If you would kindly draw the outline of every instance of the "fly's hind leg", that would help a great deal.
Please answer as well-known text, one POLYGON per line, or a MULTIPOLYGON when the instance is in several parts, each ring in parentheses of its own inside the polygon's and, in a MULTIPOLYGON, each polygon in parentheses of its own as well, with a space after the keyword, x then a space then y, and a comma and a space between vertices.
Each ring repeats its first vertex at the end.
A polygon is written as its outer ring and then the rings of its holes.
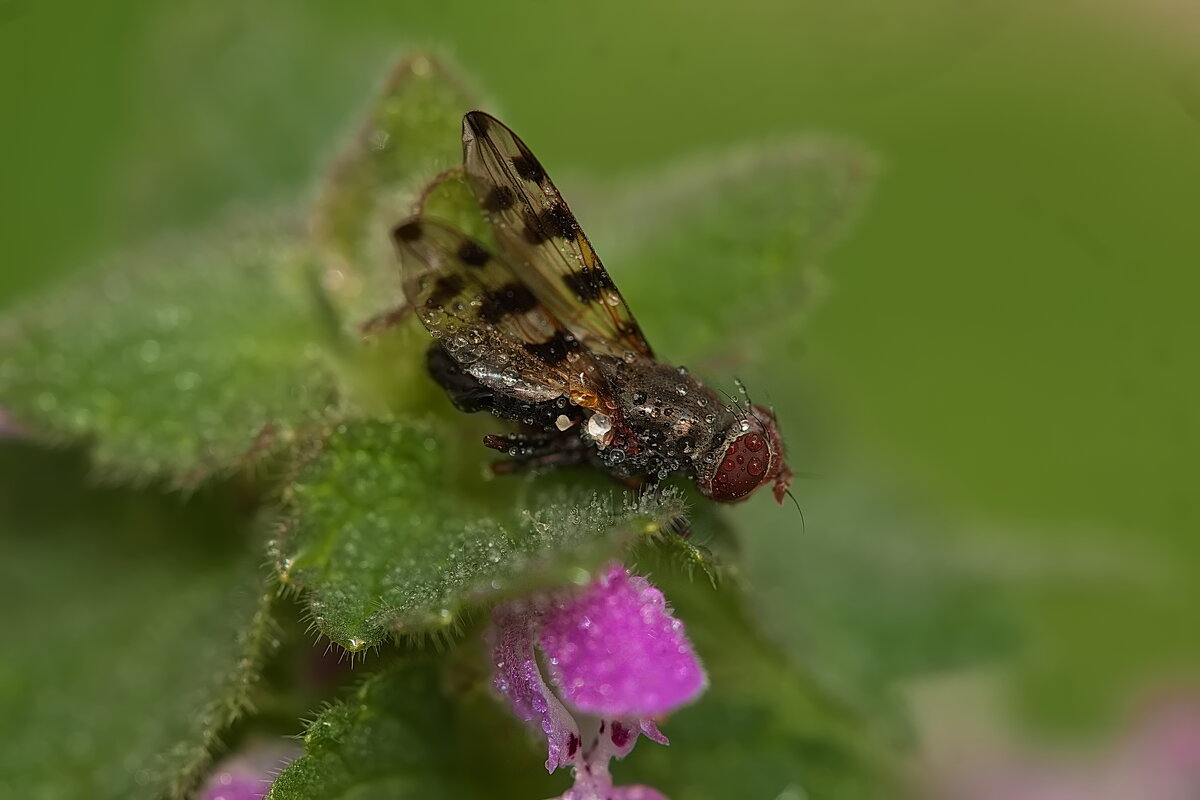
POLYGON ((582 463, 589 459, 590 450, 576 434, 554 432, 555 423, 564 417, 569 420, 568 426, 578 423, 583 413, 574 407, 559 407, 556 402, 524 403, 512 397, 494 391, 466 372, 440 344, 436 342, 427 351, 426 361, 428 373, 441 386, 458 409, 467 413, 489 411, 498 416, 525 423, 528 430, 549 429, 550 433, 525 433, 485 436, 484 443, 487 447, 508 454, 512 458, 493 463, 492 470, 496 475, 582 463))
POLYGON ((519 434, 484 436, 484 446, 510 455, 509 459, 492 463, 493 475, 510 474, 521 471, 564 466, 583 463, 589 460, 590 450, 578 437, 566 435, 519 434))

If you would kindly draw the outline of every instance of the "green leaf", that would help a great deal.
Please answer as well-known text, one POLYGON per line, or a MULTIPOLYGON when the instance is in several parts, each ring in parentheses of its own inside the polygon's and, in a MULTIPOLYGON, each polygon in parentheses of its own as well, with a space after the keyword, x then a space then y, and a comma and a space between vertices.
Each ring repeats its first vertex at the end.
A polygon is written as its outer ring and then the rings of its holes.
POLYGON ((539 755, 535 741, 521 732, 480 683, 451 690, 452 684, 441 677, 431 661, 394 665, 370 678, 350 699, 323 712, 309 727, 304 739, 305 755, 291 764, 273 783, 268 800, 317 800, 325 798, 388 798, 392 800, 439 798, 458 800, 477 798, 524 800, 554 795, 563 777, 549 777, 544 770, 545 751, 539 755))
POLYGON ((49 453, 10 442, 0 442, 0 604, 5 610, 6 631, 0 650, 0 711, 7 733, 0 755, 0 796, 30 798, 86 797, 90 798, 183 797, 201 775, 219 734, 245 707, 265 652, 273 645, 260 545, 230 492, 211 489, 187 502, 150 492, 86 488, 86 466, 77 453, 49 453))
POLYGON ((400 303, 396 259, 388 234, 397 222, 411 214, 422 186, 438 172, 461 165, 461 123, 463 115, 478 104, 476 93, 468 90, 450 70, 428 55, 416 54, 399 62, 361 128, 334 165, 313 215, 313 231, 327 261, 327 283, 340 306, 348 309, 353 317, 364 319, 400 303))
POLYGON ((660 174, 605 198, 592 216, 597 220, 594 242, 658 354, 676 363, 690 363, 725 356, 737 357, 740 350, 757 344, 779 326, 792 326, 822 287, 816 266, 859 209, 874 171, 871 158, 855 146, 819 140, 803 140, 792 143, 740 151, 660 174))
POLYGON ((0 402, 23 427, 52 441, 92 441, 97 465, 111 477, 141 480, 162 476, 181 485, 246 465, 299 435, 323 416, 333 397, 333 382, 320 353, 309 284, 304 280, 305 252, 290 245, 286 230, 276 226, 255 231, 223 233, 220 244, 184 242, 158 248, 117 269, 101 270, 57 294, 23 308, 0 325, 0 402))
POLYGON ((968 554, 959 538, 869 472, 838 461, 828 477, 819 478, 800 489, 807 524, 802 527, 795 510, 763 502, 747 507, 742 518, 743 563, 754 613, 760 625, 796 663, 807 665, 828 691, 890 726, 893 734, 906 735, 894 690, 900 680, 935 671, 955 669, 1010 652, 1014 635, 1000 575, 988 571, 986 563, 968 554))
MULTIPOLYGON (((673 743, 665 748, 643 739, 627 759, 612 766, 618 784, 646 783, 678 798, 724 800, 730 797, 815 797, 843 800, 895 797, 892 767, 879 753, 863 722, 823 697, 816 686, 755 634, 733 585, 717 590, 704 581, 689 581, 667 558, 648 550, 639 557, 685 623, 710 675, 711 687, 697 702, 671 716, 662 727, 673 743)), ((472 636, 440 679, 429 664, 392 667, 371 678, 353 698, 326 711, 311 725, 305 738, 306 754, 282 774, 268 796, 273 800, 334 797, 439 797, 504 799, 547 797, 561 793, 571 781, 565 771, 546 777, 544 743, 487 690, 487 655, 472 636)))
MULTIPOLYGON (((431 339, 398 290, 398 264, 393 262, 391 268, 397 271, 391 282, 397 288, 393 295, 395 306, 360 323, 362 341, 339 349, 347 385, 359 405, 374 412, 417 415, 435 413, 462 418, 462 414, 450 406, 443 391, 429 377, 422 354, 429 348, 431 339)), ((422 187, 414 211, 447 221, 491 247, 495 246, 494 236, 461 172, 451 171, 438 175, 422 187)))
POLYGON ((314 623, 319 631, 353 652, 380 643, 388 633, 420 633, 448 629, 466 606, 547 584, 588 581, 592 569, 619 553, 635 536, 658 533, 683 512, 683 505, 672 491, 638 498, 613 496, 612 483, 593 471, 581 470, 571 475, 576 488, 565 492, 552 480, 533 483, 508 476, 485 485, 481 475, 485 450, 476 438, 463 439, 457 427, 446 430, 426 424, 375 421, 341 424, 302 469, 285 497, 288 521, 275 546, 282 582, 306 590, 314 623))

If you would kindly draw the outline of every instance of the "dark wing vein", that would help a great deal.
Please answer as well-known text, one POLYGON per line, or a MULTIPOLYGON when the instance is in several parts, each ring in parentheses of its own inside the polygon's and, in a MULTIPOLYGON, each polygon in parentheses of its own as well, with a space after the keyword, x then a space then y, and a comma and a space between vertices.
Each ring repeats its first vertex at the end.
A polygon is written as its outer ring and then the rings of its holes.
POLYGON ((508 128, 485 112, 475 111, 466 115, 463 124, 464 165, 470 184, 494 228, 503 248, 531 268, 525 282, 549 310, 561 319, 584 345, 593 351, 622 357, 629 351, 653 358, 652 351, 627 305, 558 190, 529 148, 508 128))

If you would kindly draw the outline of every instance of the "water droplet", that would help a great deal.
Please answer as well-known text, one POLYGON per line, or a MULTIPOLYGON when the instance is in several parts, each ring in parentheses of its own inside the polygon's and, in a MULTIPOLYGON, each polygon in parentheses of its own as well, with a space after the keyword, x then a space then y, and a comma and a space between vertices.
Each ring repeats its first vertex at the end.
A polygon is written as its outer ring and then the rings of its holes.
POLYGON ((614 463, 621 463, 625 458, 627 453, 623 450, 618 448, 610 451, 608 456, 610 461, 614 463))
POLYGON ((688 392, 687 386, 683 384, 679 384, 675 387, 675 391, 680 395, 683 396, 687 394, 688 392))
POLYGON ((555 426, 561 431, 565 431, 573 424, 570 418, 565 415, 559 415, 555 421, 555 426))
POLYGON ((182 372, 176 375, 174 381, 176 387, 182 391, 187 391, 196 387, 200 381, 200 377, 196 372, 182 372))
POLYGON ((715 414, 709 413, 705 415, 704 419, 706 423, 711 424, 715 422, 716 418, 715 414))
POLYGON ((742 420, 740 424, 741 431, 749 431, 750 427, 750 424, 748 420, 742 420))
POLYGON ((161 352, 160 344, 155 340, 144 340, 139 350, 139 356, 141 360, 147 363, 153 363, 158 360, 161 352))
POLYGON ((369 136, 369 144, 372 149, 378 151, 384 150, 387 146, 390 139, 390 135, 386 130, 380 129, 374 129, 369 136))
POLYGON ((330 269, 323 272, 321 276, 321 282, 324 288, 332 292, 337 292, 346 284, 346 276, 343 271, 336 269, 330 269))
POLYGON ((597 439, 603 438, 612 428, 612 423, 611 418, 607 415, 599 413, 595 413, 589 419, 587 423, 587 431, 590 436, 597 439))

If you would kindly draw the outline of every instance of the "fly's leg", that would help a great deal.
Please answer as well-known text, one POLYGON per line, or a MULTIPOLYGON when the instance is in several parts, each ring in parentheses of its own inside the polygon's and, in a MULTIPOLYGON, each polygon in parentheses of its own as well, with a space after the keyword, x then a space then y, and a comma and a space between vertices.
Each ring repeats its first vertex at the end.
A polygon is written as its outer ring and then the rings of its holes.
POLYGON ((492 470, 495 475, 510 474, 521 471, 564 466, 588 462, 590 455, 589 449, 577 436, 525 434, 489 435, 484 437, 484 445, 490 448, 508 454, 512 458, 492 463, 492 470))
POLYGON ((387 311, 377 314, 359 325, 359 333, 364 337, 372 337, 401 323, 413 313, 413 308, 405 302, 387 311))

